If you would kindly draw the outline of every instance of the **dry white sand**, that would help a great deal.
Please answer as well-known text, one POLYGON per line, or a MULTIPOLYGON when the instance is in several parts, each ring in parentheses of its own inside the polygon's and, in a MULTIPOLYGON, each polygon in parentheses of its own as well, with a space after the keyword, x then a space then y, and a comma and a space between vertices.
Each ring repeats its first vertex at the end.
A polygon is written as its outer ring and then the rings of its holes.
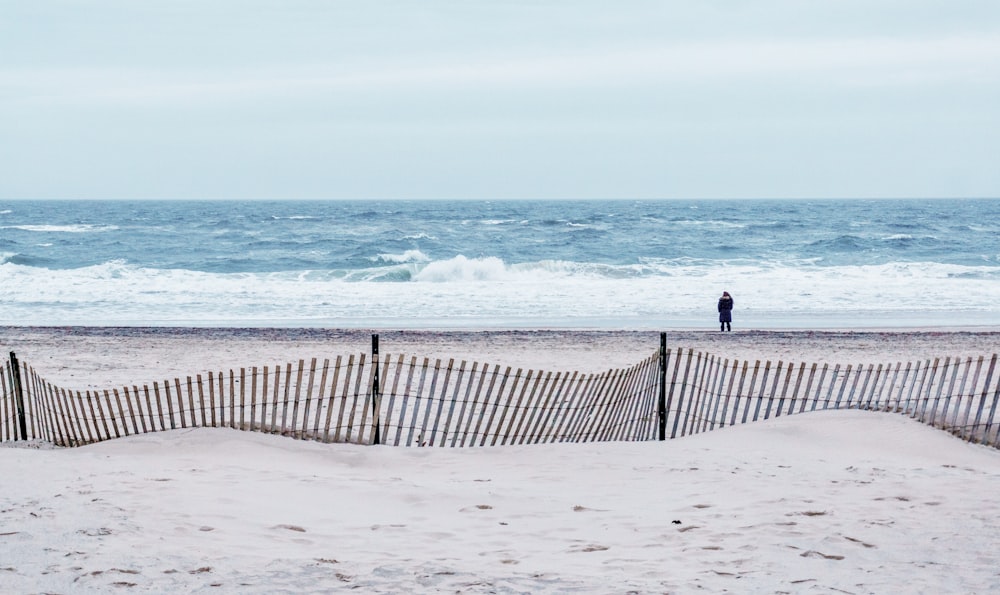
MULTIPOLYGON (((970 444, 902 416, 884 413, 824 410, 663 442, 542 445, 477 449, 413 449, 315 443, 224 429, 181 430, 125 438, 74 449, 0 448, 0 592, 227 592, 692 593, 986 593, 1000 590, 1000 450, 970 444)), ((123 384, 213 369, 368 351, 369 333, 321 331, 187 331, 0 329, 0 344, 34 366, 48 380, 74 388, 123 384)), ((995 351, 997 334, 926 331, 899 333, 671 333, 671 344, 736 358, 856 363, 986 355, 995 351)), ((381 333, 382 352, 488 360, 509 365, 592 370, 631 364, 658 348, 658 333, 381 333)))

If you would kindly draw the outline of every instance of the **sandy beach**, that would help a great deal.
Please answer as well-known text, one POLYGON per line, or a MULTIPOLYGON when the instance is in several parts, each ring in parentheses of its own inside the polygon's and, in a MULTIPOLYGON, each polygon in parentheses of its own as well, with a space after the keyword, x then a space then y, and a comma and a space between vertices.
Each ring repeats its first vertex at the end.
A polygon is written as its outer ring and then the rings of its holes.
MULTIPOLYGON (((902 415, 854 410, 805 413, 664 442, 560 444, 459 449, 393 448, 321 443, 229 429, 186 429, 134 436, 72 449, 54 449, 40 443, 5 443, 0 450, 0 475, 10 480, 0 495, 0 592, 120 592, 124 590, 245 593, 297 592, 434 593, 759 593, 985 593, 1000 590, 1000 504, 991 496, 1000 490, 1000 450, 965 442, 902 415)), ((225 368, 369 351, 372 332, 311 329, 45 328, 2 327, 0 343, 52 382, 80 389, 113 386, 225 368)), ((903 332, 668 332, 668 345, 742 359, 858 363, 988 355, 996 351, 1000 332, 914 328, 903 332)), ((636 363, 659 347, 656 331, 379 332, 381 353, 476 360, 536 368, 599 370, 636 363)))

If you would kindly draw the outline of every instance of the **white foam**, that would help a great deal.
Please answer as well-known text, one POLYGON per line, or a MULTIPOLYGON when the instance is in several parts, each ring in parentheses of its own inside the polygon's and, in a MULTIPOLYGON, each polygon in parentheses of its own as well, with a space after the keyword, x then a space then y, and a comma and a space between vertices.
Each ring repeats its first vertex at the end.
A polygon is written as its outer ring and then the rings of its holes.
POLYGON ((491 257, 470 259, 460 254, 452 259, 428 263, 412 280, 420 282, 445 283, 457 283, 469 281, 495 281, 509 278, 508 270, 502 259, 491 257))
POLYGON ((552 261, 508 265, 498 258, 461 257, 422 263, 416 253, 390 267, 380 266, 349 276, 343 271, 305 271, 225 274, 135 267, 121 260, 79 269, 51 270, 14 264, 7 260, 0 264, 0 303, 5 304, 0 324, 227 323, 257 325, 266 321, 339 326, 364 326, 379 322, 398 327, 461 326, 619 326, 706 325, 715 319, 715 301, 724 289, 735 296, 737 325, 763 328, 801 323, 817 326, 920 324, 921 320, 950 320, 955 324, 993 324, 1000 313, 1000 290, 996 268, 922 263, 832 267, 794 265, 710 262, 692 260, 654 261, 628 266, 552 261))
POLYGON ((87 233, 113 231, 119 229, 118 226, 111 225, 73 224, 71 225, 23 225, 5 226, 4 229, 18 229, 24 231, 39 232, 62 233, 87 233))
POLYGON ((414 249, 412 250, 408 250, 400 254, 383 253, 378 255, 377 259, 378 261, 394 263, 427 262, 430 260, 428 256, 418 249, 414 249))

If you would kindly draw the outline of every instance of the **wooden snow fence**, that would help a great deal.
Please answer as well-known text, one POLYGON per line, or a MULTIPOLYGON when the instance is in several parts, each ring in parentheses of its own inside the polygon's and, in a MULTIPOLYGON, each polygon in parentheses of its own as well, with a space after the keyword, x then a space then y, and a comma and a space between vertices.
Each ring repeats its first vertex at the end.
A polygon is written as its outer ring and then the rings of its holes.
MULTIPOLYGON (((25 379, 25 416, 28 421, 27 438, 49 441, 59 446, 74 446, 136 434, 194 427, 221 427, 278 434, 298 439, 366 444, 442 447, 649 439, 655 433, 655 400, 658 383, 658 353, 633 366, 597 374, 524 370, 487 364, 435 360, 399 355, 377 360, 363 354, 322 360, 213 372, 147 384, 103 390, 74 391, 55 386, 42 378, 29 366, 22 364, 20 373, 25 379), (385 381, 379 391, 376 378, 385 381)), ((4 389, 5 440, 16 439, 17 433, 7 422, 16 420, 14 400, 4 389)), ((5 378, 14 377, 8 361, 5 378)))
POLYGON ((948 357, 910 363, 836 365, 732 360, 684 349, 666 349, 664 339, 658 352, 631 367, 598 373, 534 371, 473 362, 412 357, 365 354, 216 372, 106 390, 73 391, 54 386, 12 355, 0 377, 0 441, 35 439, 69 447, 141 433, 198 427, 222 427, 279 434, 298 439, 397 446, 472 447, 556 442, 633 441, 674 438, 772 418, 821 410, 858 409, 903 414, 972 442, 1000 447, 1000 419, 995 416, 1000 398, 1000 373, 996 357, 948 357))
POLYGON ((903 414, 927 424, 947 431, 963 439, 996 447, 1000 446, 1000 419, 995 418, 1000 392, 1000 372, 997 368, 997 356, 972 358, 945 357, 921 362, 843 365, 772 362, 726 360, 708 354, 679 350, 672 354, 667 350, 670 374, 667 386, 668 434, 673 438, 781 416, 821 410, 856 409, 903 414))

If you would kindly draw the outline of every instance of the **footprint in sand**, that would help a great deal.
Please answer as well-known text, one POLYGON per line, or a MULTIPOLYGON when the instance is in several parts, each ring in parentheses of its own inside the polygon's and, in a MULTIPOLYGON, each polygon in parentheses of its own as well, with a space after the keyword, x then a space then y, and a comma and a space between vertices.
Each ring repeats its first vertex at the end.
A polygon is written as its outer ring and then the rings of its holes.
POLYGON ((860 545, 866 548, 876 548, 877 546, 848 536, 844 536, 845 539, 849 541, 860 545))
POLYGON ((799 555, 802 557, 814 558, 817 557, 830 560, 843 560, 845 557, 841 555, 829 555, 813 550, 809 550, 799 555))
POLYGON ((609 547, 597 544, 590 544, 586 545, 576 546, 570 548, 569 553, 588 553, 592 552, 605 551, 610 549, 609 547))

